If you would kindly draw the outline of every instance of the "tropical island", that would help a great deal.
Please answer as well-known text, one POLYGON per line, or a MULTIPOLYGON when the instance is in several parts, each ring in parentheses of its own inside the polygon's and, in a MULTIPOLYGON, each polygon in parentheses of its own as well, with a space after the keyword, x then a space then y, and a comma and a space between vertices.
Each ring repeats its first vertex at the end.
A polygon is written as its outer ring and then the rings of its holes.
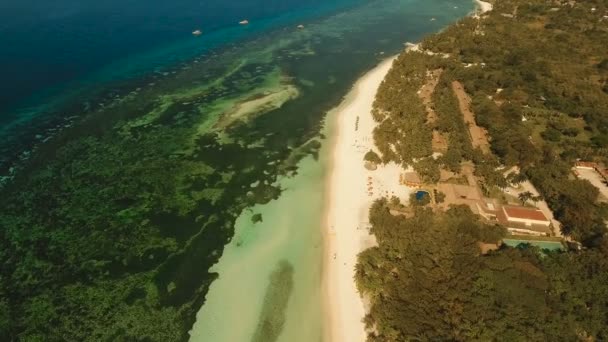
POLYGON ((400 166, 399 185, 383 189, 369 210, 369 238, 376 241, 359 255, 355 270, 357 289, 366 303, 365 326, 368 341, 449 340, 584 340, 591 341, 607 339, 608 239, 605 221, 608 217, 607 150, 608 143, 605 114, 608 110, 608 8, 605 2, 493 0, 491 10, 468 17, 411 47, 396 58, 378 90, 373 107, 373 144, 359 154, 361 165, 375 165, 367 171, 371 180, 386 167, 400 166), (394 192, 407 187, 408 197, 394 192))

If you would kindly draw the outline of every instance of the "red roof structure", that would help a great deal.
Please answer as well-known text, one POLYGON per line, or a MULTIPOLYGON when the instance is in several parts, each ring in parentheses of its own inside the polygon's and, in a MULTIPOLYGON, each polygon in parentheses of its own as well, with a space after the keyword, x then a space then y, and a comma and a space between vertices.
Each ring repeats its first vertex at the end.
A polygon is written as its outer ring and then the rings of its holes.
POLYGON ((503 208, 508 216, 508 217, 522 219, 541 221, 549 221, 541 211, 542 210, 523 207, 504 206, 503 208))
POLYGON ((576 168, 577 167, 586 168, 590 168, 594 169, 598 167, 598 164, 593 162, 579 161, 575 163, 576 168))

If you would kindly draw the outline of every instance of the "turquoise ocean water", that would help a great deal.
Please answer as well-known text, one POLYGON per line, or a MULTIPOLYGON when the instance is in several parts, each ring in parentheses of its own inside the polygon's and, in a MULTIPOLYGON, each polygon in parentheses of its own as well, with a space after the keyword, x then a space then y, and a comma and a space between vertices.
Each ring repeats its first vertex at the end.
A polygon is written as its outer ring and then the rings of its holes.
POLYGON ((0 2, 0 46, 5 47, 0 55, 0 73, 6 81, 0 84, 0 177, 10 176, 9 170, 16 161, 29 157, 31 148, 55 134, 57 130, 72 125, 73 121, 97 108, 137 85, 143 79, 157 79, 168 69, 172 69, 190 62, 196 57, 203 58, 233 44, 306 20, 310 20, 361 4, 363 0, 253 1, 186 0, 177 5, 161 1, 125 1, 112 0, 103 2, 63 0, 46 3, 32 1, 0 2), (195 39, 190 33, 197 28, 205 34, 195 39), (238 21, 249 18, 251 25, 239 26, 238 21))

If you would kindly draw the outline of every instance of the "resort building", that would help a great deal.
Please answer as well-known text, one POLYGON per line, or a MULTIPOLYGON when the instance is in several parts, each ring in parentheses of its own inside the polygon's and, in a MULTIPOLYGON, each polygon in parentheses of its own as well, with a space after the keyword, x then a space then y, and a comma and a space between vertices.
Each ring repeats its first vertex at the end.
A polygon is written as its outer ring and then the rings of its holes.
POLYGON ((423 183, 420 177, 417 172, 406 172, 400 175, 400 184, 406 185, 406 186, 415 188, 419 188, 423 186, 423 183))
POLYGON ((490 201, 492 200, 482 201, 480 200, 475 203, 475 208, 471 207, 473 212, 478 214, 488 221, 497 221, 497 209, 495 204, 490 201))
POLYGON ((542 211, 536 208, 532 208, 517 206, 503 206, 497 214, 497 220, 502 224, 507 227, 508 231, 512 233, 533 235, 540 236, 547 236, 551 234, 550 227, 551 223, 542 212, 542 211))
POLYGON ((496 221, 507 228, 508 231, 513 234, 521 234, 539 236, 551 236, 551 224, 550 220, 546 218, 542 211, 536 208, 532 208, 520 206, 501 206, 488 200, 477 202, 474 211, 489 221, 496 221))
POLYGON ((531 225, 540 225, 548 227, 551 223, 545 216, 542 211, 536 208, 532 208, 511 206, 503 206, 502 209, 506 217, 509 222, 522 223, 528 226, 531 225))

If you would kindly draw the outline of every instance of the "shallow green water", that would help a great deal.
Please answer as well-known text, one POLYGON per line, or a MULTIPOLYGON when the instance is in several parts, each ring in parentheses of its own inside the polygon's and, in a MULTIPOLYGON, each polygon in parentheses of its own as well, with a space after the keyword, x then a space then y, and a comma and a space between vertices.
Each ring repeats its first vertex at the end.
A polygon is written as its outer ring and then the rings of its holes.
POLYGON ((264 335, 257 332, 268 316, 267 312, 272 312, 286 323, 280 325, 281 341, 318 341, 321 337, 321 317, 320 304, 322 247, 320 219, 322 213, 324 172, 323 164, 309 157, 300 163, 298 177, 284 178, 280 183, 285 190, 279 199, 268 204, 253 207, 238 218, 233 240, 226 248, 220 263, 211 270, 221 275, 213 284, 206 303, 198 315, 198 320, 193 329, 191 341, 249 341, 255 335, 254 341, 273 341, 272 335, 264 335), (287 264, 293 270, 288 279, 277 279, 271 276, 282 264, 287 264), (281 297, 281 291, 289 291, 287 305, 277 305, 277 297, 281 297), (253 214, 262 214, 262 222, 252 223, 253 214), (292 289, 287 289, 290 283, 294 284, 292 289))

